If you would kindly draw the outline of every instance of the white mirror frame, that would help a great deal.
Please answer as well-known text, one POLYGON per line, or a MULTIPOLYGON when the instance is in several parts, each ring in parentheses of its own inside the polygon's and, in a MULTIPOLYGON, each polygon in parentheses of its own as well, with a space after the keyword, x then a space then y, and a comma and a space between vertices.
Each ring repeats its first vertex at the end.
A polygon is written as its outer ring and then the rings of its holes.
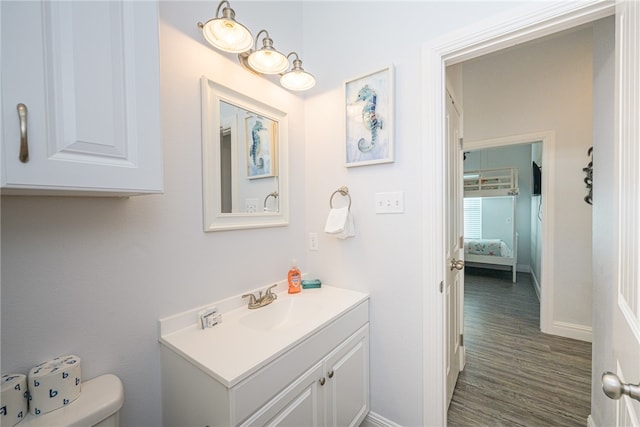
POLYGON ((288 140, 288 114, 255 99, 221 85, 202 75, 201 81, 202 105, 203 206, 204 232, 215 231, 284 226, 288 225, 289 221, 288 140), (220 101, 238 106, 278 122, 278 191, 279 212, 240 213, 223 213, 221 197, 220 150, 220 101))

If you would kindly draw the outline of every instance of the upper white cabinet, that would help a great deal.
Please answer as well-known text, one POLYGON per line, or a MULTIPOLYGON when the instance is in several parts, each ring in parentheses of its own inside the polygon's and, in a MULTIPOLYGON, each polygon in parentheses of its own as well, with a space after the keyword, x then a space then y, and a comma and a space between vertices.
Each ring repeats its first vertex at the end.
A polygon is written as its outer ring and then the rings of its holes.
POLYGON ((2 121, 1 180, 2 194, 64 194, 125 195, 163 192, 159 78, 158 13, 156 1, 1 1, 0 5, 1 23, 1 65, 2 121))

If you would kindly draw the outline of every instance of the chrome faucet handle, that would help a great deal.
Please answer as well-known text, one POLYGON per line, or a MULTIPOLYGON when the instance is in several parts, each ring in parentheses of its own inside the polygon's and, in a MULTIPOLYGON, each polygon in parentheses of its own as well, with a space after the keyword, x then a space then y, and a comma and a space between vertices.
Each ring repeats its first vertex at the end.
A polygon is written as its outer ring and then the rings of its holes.
POLYGON ((276 287, 277 287, 277 284, 273 284, 275 285, 270 286, 266 291, 265 297, 268 296, 271 298, 275 299, 277 298, 277 294, 273 293, 271 290, 276 287))
POLYGON ((250 293, 248 294, 246 294, 242 295, 242 299, 243 298, 249 297, 249 304, 251 305, 256 304, 256 298, 254 294, 250 293))

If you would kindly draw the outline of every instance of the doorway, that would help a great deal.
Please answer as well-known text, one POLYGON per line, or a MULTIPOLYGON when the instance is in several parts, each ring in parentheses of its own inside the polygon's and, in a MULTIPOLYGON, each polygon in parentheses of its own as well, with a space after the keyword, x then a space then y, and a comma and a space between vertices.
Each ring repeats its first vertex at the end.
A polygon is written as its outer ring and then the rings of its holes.
POLYGON ((442 425, 446 424, 445 383, 443 374, 445 363, 443 352, 432 350, 445 348, 444 337, 445 313, 443 299, 439 286, 445 274, 444 239, 442 227, 445 221, 441 206, 445 205, 444 186, 445 182, 444 168, 445 150, 443 145, 445 84, 444 77, 445 66, 454 64, 517 44, 580 25, 613 14, 614 4, 597 2, 585 4, 572 4, 556 3, 545 6, 535 5, 535 11, 518 10, 510 16, 503 16, 494 22, 484 24, 482 32, 472 27, 446 38, 442 38, 424 46, 422 54, 424 78, 422 88, 424 135, 426 146, 434 147, 424 157, 425 171, 422 178, 424 188, 433 191, 432 197, 424 198, 423 213, 423 240, 430 243, 424 247, 424 291, 423 295, 424 331, 424 388, 425 400, 423 416, 425 425, 442 425))

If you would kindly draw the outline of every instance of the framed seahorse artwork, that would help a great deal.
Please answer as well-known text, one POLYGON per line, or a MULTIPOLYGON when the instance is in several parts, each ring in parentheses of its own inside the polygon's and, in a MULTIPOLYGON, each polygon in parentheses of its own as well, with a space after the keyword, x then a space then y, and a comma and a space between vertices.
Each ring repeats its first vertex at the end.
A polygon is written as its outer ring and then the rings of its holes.
POLYGON ((247 178, 252 179, 262 178, 275 176, 277 172, 276 166, 275 139, 277 134, 276 129, 277 123, 268 118, 259 116, 252 113, 245 117, 246 162, 247 178))
POLYGON ((349 167, 394 162, 394 74, 393 65, 346 82, 344 87, 345 107, 345 166, 349 167))

